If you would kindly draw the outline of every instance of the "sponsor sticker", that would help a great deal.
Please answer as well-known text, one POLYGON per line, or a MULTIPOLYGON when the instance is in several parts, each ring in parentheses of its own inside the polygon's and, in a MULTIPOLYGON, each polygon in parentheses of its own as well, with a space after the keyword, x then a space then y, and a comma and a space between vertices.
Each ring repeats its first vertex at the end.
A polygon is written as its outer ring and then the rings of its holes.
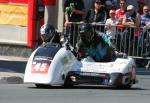
POLYGON ((31 69, 31 73, 36 74, 34 73, 38 74, 36 73, 43 74, 47 74, 51 63, 51 60, 45 59, 34 59, 34 61, 32 63, 31 69))

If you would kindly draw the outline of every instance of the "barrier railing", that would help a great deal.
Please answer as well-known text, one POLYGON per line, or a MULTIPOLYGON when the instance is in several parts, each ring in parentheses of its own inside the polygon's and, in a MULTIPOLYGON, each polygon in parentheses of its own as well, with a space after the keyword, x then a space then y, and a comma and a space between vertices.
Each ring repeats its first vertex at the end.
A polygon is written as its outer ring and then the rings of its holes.
MULTIPOLYGON (((109 30, 109 35, 112 35, 113 37, 112 39, 113 43, 117 49, 117 50, 121 52, 125 52, 129 56, 131 56, 135 58, 141 58, 150 59, 150 30, 149 28, 139 27, 138 28, 133 26, 131 27, 123 26, 119 25, 109 26, 109 29, 106 30, 109 30)), ((80 25, 81 24, 83 23, 79 23, 75 22, 77 23, 72 23, 64 30, 65 34, 67 34, 72 45, 75 47, 77 42, 78 42, 78 38, 80 25)), ((106 25, 108 28, 108 25, 102 24, 95 24, 97 25, 93 25, 94 29, 101 32, 106 33, 107 36, 108 34, 105 29, 106 25)))

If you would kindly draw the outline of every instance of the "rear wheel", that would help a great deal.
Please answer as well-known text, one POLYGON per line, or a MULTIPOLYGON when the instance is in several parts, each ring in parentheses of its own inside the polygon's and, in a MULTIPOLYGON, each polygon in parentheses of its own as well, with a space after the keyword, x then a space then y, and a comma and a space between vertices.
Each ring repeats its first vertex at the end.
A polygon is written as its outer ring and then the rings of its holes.
POLYGON ((74 85, 71 79, 70 80, 70 76, 67 76, 65 81, 63 85, 65 87, 73 87, 74 85))

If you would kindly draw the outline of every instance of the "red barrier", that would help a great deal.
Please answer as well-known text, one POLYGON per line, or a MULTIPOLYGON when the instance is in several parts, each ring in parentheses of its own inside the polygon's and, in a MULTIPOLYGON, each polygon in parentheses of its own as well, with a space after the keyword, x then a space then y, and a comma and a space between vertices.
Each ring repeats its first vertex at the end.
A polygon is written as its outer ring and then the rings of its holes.
POLYGON ((51 5, 52 6, 56 5, 56 0, 43 0, 44 4, 47 5, 51 5))
MULTIPOLYGON (((1 3, 25 3, 27 4, 28 2, 28 18, 27 33, 27 46, 33 48, 34 48, 37 42, 38 42, 40 41, 35 39, 37 39, 36 36, 37 35, 38 35, 36 31, 37 31, 36 28, 37 30, 37 17, 38 19, 37 14, 38 16, 37 12, 38 8, 37 6, 38 4, 38 0, 0 0, 1 3)), ((42 2, 45 4, 43 5, 54 6, 56 5, 56 0, 42 0, 42 2)), ((41 24, 38 24, 40 27, 43 23, 41 19, 39 22, 41 24)))
POLYGON ((31 0, 29 0, 0 0, 0 2, 7 3, 29 3, 27 2, 31 0))
POLYGON ((36 18, 37 14, 37 0, 29 0, 28 5, 28 29, 27 34, 28 32, 27 37, 27 43, 28 47, 34 48, 35 47, 36 35, 36 20, 37 16, 36 18))

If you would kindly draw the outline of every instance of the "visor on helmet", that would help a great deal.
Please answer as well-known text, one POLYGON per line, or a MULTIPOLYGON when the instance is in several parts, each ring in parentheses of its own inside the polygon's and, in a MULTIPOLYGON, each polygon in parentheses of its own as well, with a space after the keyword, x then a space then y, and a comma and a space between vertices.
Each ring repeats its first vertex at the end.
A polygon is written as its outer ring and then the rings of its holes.
POLYGON ((54 27, 52 25, 48 24, 45 24, 41 27, 40 31, 42 40, 44 41, 42 42, 49 42, 53 36, 54 36, 56 32, 54 27))
POLYGON ((80 34, 81 38, 83 42, 87 43, 91 43, 93 41, 94 37, 94 30, 91 24, 85 24, 81 27, 80 34))
POLYGON ((82 33, 81 34, 81 38, 85 41, 90 43, 90 41, 91 43, 94 37, 93 31, 89 30, 87 31, 86 31, 82 33))

